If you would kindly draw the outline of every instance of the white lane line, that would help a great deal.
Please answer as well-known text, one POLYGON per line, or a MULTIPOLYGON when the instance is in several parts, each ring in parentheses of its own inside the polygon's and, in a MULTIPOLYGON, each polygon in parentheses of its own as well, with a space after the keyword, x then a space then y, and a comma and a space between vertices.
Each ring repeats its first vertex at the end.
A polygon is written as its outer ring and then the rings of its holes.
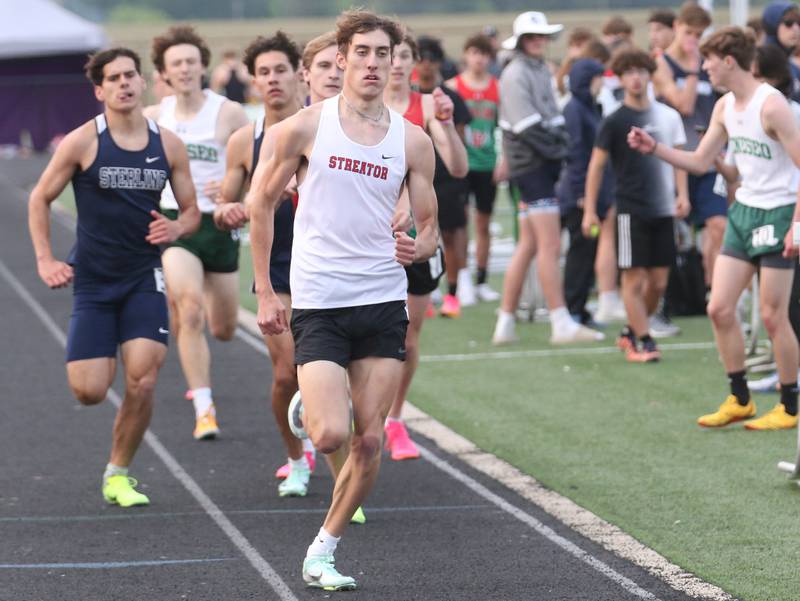
POLYGON ((692 597, 718 601, 732 601, 733 597, 718 587, 704 581, 674 564, 620 529, 561 495, 544 487, 535 479, 495 456, 480 449, 471 442, 420 410, 407 401, 403 408, 407 425, 411 430, 432 440, 445 452, 456 457, 477 471, 504 485, 533 503, 577 533, 598 544, 618 556, 639 566, 674 589, 692 597))
MULTIPOLYGON (((642 599, 649 601, 660 601, 656 596, 642 588, 634 582, 576 545, 553 531, 534 517, 506 501, 461 471, 439 458, 423 447, 420 447, 421 455, 433 465, 500 509, 520 520, 527 525, 574 557, 588 565, 610 579, 624 589, 642 599)), ((248 343, 253 347, 265 354, 266 349, 262 343, 260 347, 254 343, 248 343)), ((241 324, 246 328, 247 324, 241 324)))
POLYGON ((29 569, 65 570, 76 569, 111 569, 166 566, 236 561, 236 558, 210 558, 204 559, 164 560, 151 560, 116 562, 93 562, 71 563, 45 563, 13 564, 0 564, 0 569, 8 570, 29 569))
MULTIPOLYGON (((163 445, 155 434, 148 430, 143 438, 176 479, 181 483, 244 556, 278 595, 282 601, 298 601, 290 589, 268 562, 264 559, 247 539, 235 526, 163 445)), ((62 347, 66 347, 66 336, 45 310, 0 259, 0 273, 51 333, 62 347)), ((110 388, 107 396, 118 409, 122 401, 117 392, 110 388)))
POLYGON ((528 513, 518 508, 490 490, 463 472, 435 455, 424 447, 418 445, 423 458, 481 497, 492 503, 502 510, 526 524, 538 533, 577 559, 583 562, 611 580, 625 590, 638 597, 650 601, 659 601, 657 597, 631 580, 556 532, 528 513))
MULTIPOLYGON (((550 357, 613 354, 621 353, 618 347, 587 347, 556 349, 537 349, 514 351, 498 351, 478 353, 449 354, 435 355, 422 355, 419 360, 427 362, 454 362, 477 361, 497 359, 520 358, 545 358, 550 357)), ((668 351, 689 350, 710 350, 715 348, 715 344, 711 342, 698 342, 694 343, 681 343, 659 344, 659 349, 668 351)))

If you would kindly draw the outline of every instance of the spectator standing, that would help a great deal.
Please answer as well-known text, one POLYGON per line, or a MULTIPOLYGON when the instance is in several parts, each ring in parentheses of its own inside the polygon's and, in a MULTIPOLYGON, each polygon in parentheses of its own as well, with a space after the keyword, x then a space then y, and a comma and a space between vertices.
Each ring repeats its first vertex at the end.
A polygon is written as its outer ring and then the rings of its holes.
POLYGON ((530 262, 536 257, 539 277, 550 314, 552 344, 600 340, 604 335, 577 323, 571 318, 564 301, 559 263, 560 251, 560 213, 555 192, 555 185, 568 150, 568 139, 563 116, 558 110, 553 91, 551 73, 544 59, 549 39, 563 29, 562 25, 548 23, 544 13, 527 11, 516 18, 513 27, 514 35, 504 42, 504 47, 516 49, 514 57, 504 71, 500 80, 500 126, 503 131, 503 144, 511 182, 520 192, 519 212, 520 236, 505 277, 502 301, 493 337, 493 344, 503 344, 515 341, 515 312, 530 262))
MULTIPOLYGON (((762 17, 762 23, 765 35, 765 43, 779 46, 789 57, 800 44, 800 8, 792 2, 778 1, 770 4, 765 8, 762 17)), ((790 61, 790 65, 793 81, 793 88, 791 98, 795 100, 800 100, 800 67, 790 61)))
POLYGON ((250 79, 246 66, 239 59, 235 50, 227 50, 223 54, 221 63, 213 70, 209 87, 215 92, 224 96, 233 101, 241 103, 245 103, 247 99, 247 92, 250 79))
POLYGON ((652 56, 657 56, 667 49, 673 41, 675 36, 674 29, 674 24, 676 16, 672 10, 666 9, 657 9, 652 12, 648 19, 648 32, 649 48, 652 56))

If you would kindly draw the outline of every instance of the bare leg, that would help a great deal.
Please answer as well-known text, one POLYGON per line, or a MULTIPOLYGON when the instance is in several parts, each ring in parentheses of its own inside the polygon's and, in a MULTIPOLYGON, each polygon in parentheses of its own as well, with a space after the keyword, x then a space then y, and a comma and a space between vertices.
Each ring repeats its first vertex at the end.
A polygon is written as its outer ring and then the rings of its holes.
POLYGON ((535 236, 537 248, 536 258, 538 274, 546 304, 550 311, 565 306, 559 263, 561 248, 561 238, 560 217, 558 211, 542 211, 528 215, 528 220, 531 224, 535 236))
MULTIPOLYGON (((294 342, 291 332, 286 332, 280 335, 264 337, 269 352, 273 374, 271 390, 271 406, 275 420, 290 459, 299 460, 303 455, 302 442, 292 434, 288 421, 288 410, 289 404, 298 387, 294 353, 295 349, 294 342)), ((292 303, 288 294, 278 294, 285 307, 290 307, 292 303)), ((286 319, 290 319, 290 308, 286 319)))
POLYGON ((129 465, 140 444, 145 431, 149 425, 152 413, 155 386, 159 370, 166 355, 166 346, 153 340, 139 338, 125 342, 122 346, 122 360, 125 371, 126 388, 122 404, 117 413, 113 430, 113 440, 110 459, 111 464, 125 467, 129 465))
POLYGON ((615 209, 611 207, 601 225, 595 262, 595 270, 598 290, 600 293, 609 292, 614 292, 617 288, 617 266, 615 236, 615 224, 616 220, 615 209))
POLYGON ((169 247, 162 256, 163 268, 171 306, 177 310, 178 333, 177 338, 178 353, 183 372, 190 389, 210 387, 210 353, 204 333, 204 312, 203 300, 204 274, 201 262, 195 255, 180 247, 169 247))
POLYGON ((463 227, 451 230, 442 231, 442 238, 444 249, 446 274, 448 285, 456 285, 458 277, 458 273, 466 264, 466 253, 467 235, 466 228, 463 227))
POLYGON ((219 340, 228 341, 233 338, 238 322, 239 296, 239 271, 228 273, 220 273, 206 272, 204 280, 204 299, 209 330, 212 335, 219 340))
POLYGON ((116 359, 111 357, 103 357, 69 362, 66 366, 69 385, 76 399, 85 405, 94 405, 104 401, 115 377, 116 359))
POLYGON ((648 333, 649 328, 647 308, 645 298, 645 291, 647 287, 648 271, 644 268, 630 268, 622 271, 622 296, 628 318, 628 322, 633 332, 637 337, 641 337, 648 333))
POLYGON ((379 470, 384 421, 393 400, 396 396, 402 375, 402 363, 396 359, 378 358, 368 358, 351 363, 349 370, 352 392, 355 427, 350 446, 350 454, 337 479, 330 508, 323 527, 334 536, 341 536, 357 508, 361 505, 372 488, 379 470))
POLYGON ((781 383, 792 383, 797 381, 798 349, 798 342, 793 329, 789 321, 789 302, 794 274, 794 268, 785 269, 762 267, 760 271, 760 278, 759 295, 762 321, 772 342, 772 346, 781 383))
POLYGON ((532 226, 528 218, 524 215, 519 217, 519 239, 516 245, 504 278, 503 289, 503 296, 501 302, 501 310, 507 313, 513 314, 517 308, 522 290, 530 263, 536 253, 536 240, 532 226))
POLYGON ((406 351, 406 359, 403 365, 403 373, 398 392, 389 412, 389 418, 401 419, 402 408, 419 362, 419 341, 425 318, 425 314, 429 303, 430 295, 409 295, 407 301, 409 321, 405 343, 406 351))
POLYGON ((715 216, 706 220, 703 235, 703 264, 705 276, 706 286, 710 286, 712 281, 714 265, 722 245, 727 219, 725 216, 715 216))
POLYGON ((474 215, 474 220, 476 247, 476 261, 478 269, 485 270, 488 268, 488 264, 490 248, 490 235, 489 228, 491 217, 491 213, 485 213, 475 210, 474 215))
POLYGON ((710 298, 707 311, 712 323, 718 350, 727 373, 737 372, 745 369, 745 347, 743 335, 736 314, 736 304, 742 292, 749 284, 755 272, 755 267, 749 262, 720 254, 716 260, 710 298))
POLYGON ((656 267, 647 270, 647 279, 645 291, 645 304, 648 317, 653 315, 656 311, 660 301, 663 297, 665 293, 669 276, 669 267, 656 267))

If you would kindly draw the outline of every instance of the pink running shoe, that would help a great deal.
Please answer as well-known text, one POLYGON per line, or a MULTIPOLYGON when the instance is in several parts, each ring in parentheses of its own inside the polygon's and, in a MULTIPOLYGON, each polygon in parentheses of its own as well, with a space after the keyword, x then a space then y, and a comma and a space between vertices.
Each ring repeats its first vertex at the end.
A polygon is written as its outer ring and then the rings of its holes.
POLYGON ((460 303, 457 297, 453 295, 448 294, 443 297, 443 303, 440 309, 440 315, 443 317, 452 318, 456 318, 460 317, 461 309, 460 303))
POLYGON ((416 446, 410 438, 403 421, 389 421, 385 426, 386 441, 385 446, 391 453, 391 458, 396 461, 419 458, 420 454, 416 446))
MULTIPOLYGON (((287 463, 282 466, 276 470, 275 474, 275 478, 282 480, 286 479, 288 476, 290 471, 290 467, 288 463, 287 463)), ((312 474, 314 472, 315 464, 315 455, 309 451, 305 451, 305 455, 309 464, 310 470, 312 474)))

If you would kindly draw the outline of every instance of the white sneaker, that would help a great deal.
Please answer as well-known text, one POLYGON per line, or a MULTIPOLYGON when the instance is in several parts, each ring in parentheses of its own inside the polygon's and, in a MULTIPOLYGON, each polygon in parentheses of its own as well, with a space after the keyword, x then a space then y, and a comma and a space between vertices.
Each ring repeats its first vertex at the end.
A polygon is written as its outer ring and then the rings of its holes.
POLYGON ((670 320, 659 313, 656 313, 650 318, 649 329, 650 336, 657 339, 678 336, 681 332, 681 328, 670 321, 670 320))
POLYGON ((431 292, 430 297, 431 303, 436 306, 440 306, 443 302, 443 296, 441 291, 438 287, 431 292))
POLYGON ((495 302, 500 299, 501 295, 490 287, 486 282, 481 284, 477 285, 476 291, 478 300, 485 302, 495 302))
POLYGON ((746 382, 750 391, 759 393, 776 392, 779 390, 779 377, 777 372, 773 372, 772 374, 760 379, 746 382))
POLYGON ((599 323, 606 323, 618 321, 627 321, 627 316, 623 302, 619 299, 613 302, 600 303, 593 317, 594 320, 599 323))
POLYGON ((469 270, 466 268, 459 270, 457 280, 457 297, 462 307, 477 305, 477 298, 475 288, 473 284, 471 275, 469 270))
POLYGON ((518 339, 515 334, 515 319, 513 314, 508 314, 498 310, 498 316, 492 340, 492 345, 502 345, 516 343, 518 339))
POLYGON ((587 327, 579 324, 575 324, 576 328, 559 328, 556 332, 555 328, 550 339, 550 343, 556 345, 583 342, 593 342, 605 340, 605 334, 587 327))

